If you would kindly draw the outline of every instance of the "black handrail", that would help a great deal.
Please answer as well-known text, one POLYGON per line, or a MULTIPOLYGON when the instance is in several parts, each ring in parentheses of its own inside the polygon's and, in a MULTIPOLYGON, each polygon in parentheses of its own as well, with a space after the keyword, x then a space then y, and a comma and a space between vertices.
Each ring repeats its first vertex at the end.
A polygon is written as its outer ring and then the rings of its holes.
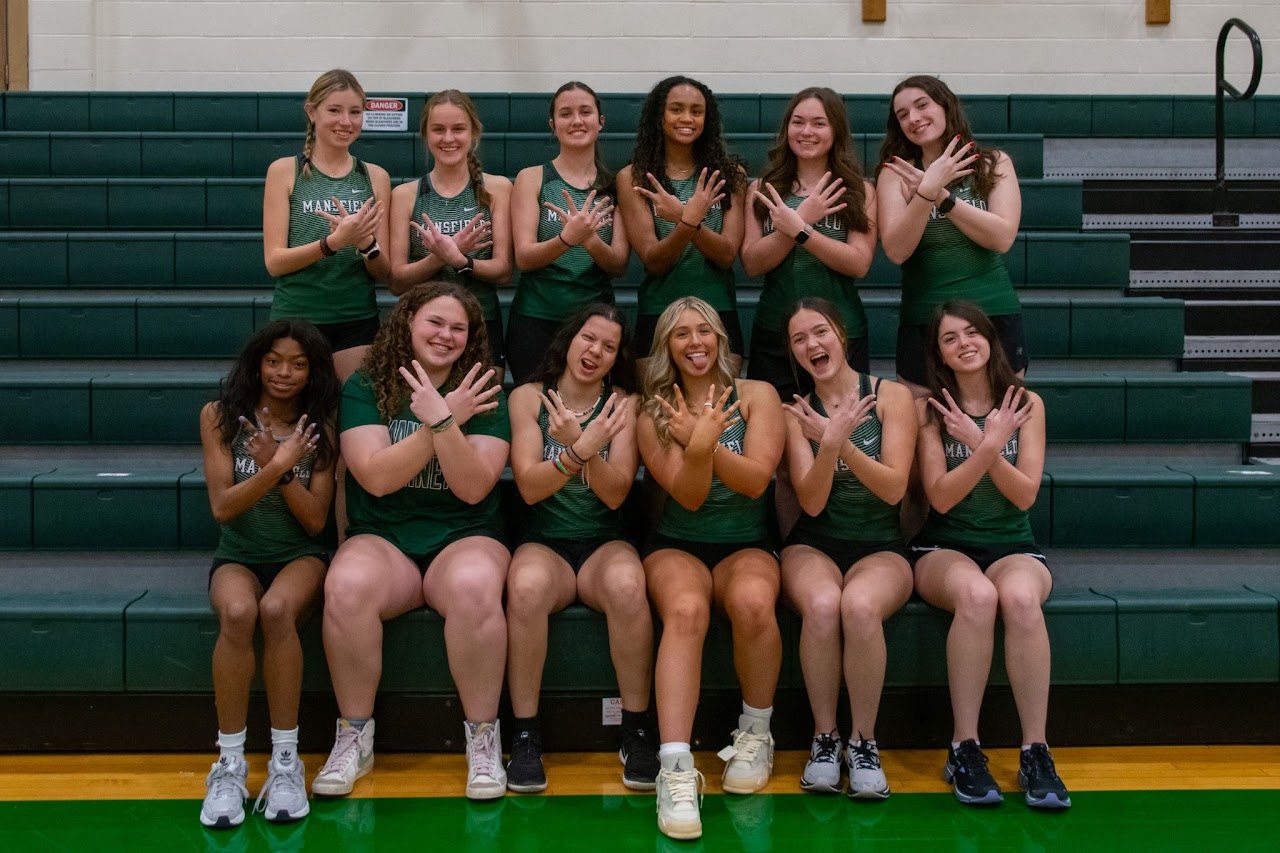
POLYGON ((1246 100, 1253 96, 1260 82, 1262 71, 1262 50, 1259 36, 1251 26, 1235 17, 1225 22, 1219 33, 1217 41, 1215 87, 1216 139, 1216 180, 1214 192, 1215 212, 1213 218, 1214 226, 1238 227, 1240 216, 1228 213, 1225 171, 1225 120, 1224 93, 1237 100, 1246 100), (1226 81, 1224 65, 1225 48, 1228 36, 1233 28, 1240 29, 1250 40, 1253 56, 1253 67, 1251 80, 1246 90, 1242 93, 1226 81))

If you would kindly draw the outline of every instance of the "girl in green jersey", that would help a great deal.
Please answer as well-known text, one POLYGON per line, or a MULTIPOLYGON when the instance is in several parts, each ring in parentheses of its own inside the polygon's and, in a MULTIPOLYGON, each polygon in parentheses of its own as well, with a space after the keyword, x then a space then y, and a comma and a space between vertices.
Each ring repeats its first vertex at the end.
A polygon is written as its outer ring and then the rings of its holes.
POLYGON ((568 317, 592 302, 614 302, 612 280, 625 272, 630 251, 621 220, 614 216, 613 179, 600 154, 599 135, 605 124, 597 94, 584 83, 573 81, 560 86, 551 101, 549 123, 561 148, 556 158, 546 164, 524 168, 517 176, 513 194, 512 213, 515 259, 522 275, 513 301, 507 336, 507 359, 517 386, 531 379, 546 353, 550 341, 568 317))
POLYGON ((216 402, 209 403, 200 414, 204 469, 212 513, 222 528, 209 579, 210 601, 220 623, 212 661, 220 754, 209 775, 200 818, 205 827, 230 828, 243 822, 247 772, 244 750, 250 688, 255 668, 254 633, 261 626, 263 645, 263 676, 270 712, 272 752, 267 781, 260 796, 268 821, 296 821, 309 813, 303 765, 297 754, 299 705, 303 666, 297 627, 318 607, 328 557, 319 539, 333 495, 336 451, 332 420, 336 412, 340 389, 328 343, 312 323, 277 319, 255 334, 241 351, 216 402))
POLYGON ((930 327, 929 375, 931 398, 917 401, 920 423, 917 456, 923 487, 932 508, 924 529, 912 544, 917 593, 927 602, 954 614, 947 641, 948 671, 954 730, 944 775, 961 803, 991 805, 1003 799, 978 742, 978 717, 990 670, 997 613, 1004 621, 1006 667, 1022 727, 1022 749, 1018 782, 1030 807, 1065 808, 1071 804, 1045 742, 1050 672, 1050 648, 1042 607, 1052 588, 1051 572, 1033 539, 1027 513, 1039 494, 1045 453, 1045 415, 1041 398, 1026 389, 1002 352, 992 320, 975 304, 957 301, 940 306, 930 327))
POLYGON ((365 93, 351 73, 337 68, 318 77, 303 104, 308 123, 303 154, 277 159, 268 169, 264 191, 263 222, 264 257, 267 270, 276 279, 271 318, 304 318, 316 324, 329 342, 341 382, 357 368, 379 326, 373 284, 388 277, 391 266, 381 248, 387 243, 388 229, 385 211, 392 191, 386 170, 353 157, 348 148, 361 134, 365 93))
POLYGON ((451 89, 436 93, 425 103, 419 132, 434 163, 428 175, 396 187, 391 196, 390 290, 397 295, 418 284, 433 280, 453 281, 464 285, 479 301, 486 326, 491 362, 501 371, 503 364, 503 335, 497 288, 510 282, 512 267, 510 220, 511 180, 484 172, 478 153, 483 126, 473 102, 465 93, 451 89))
POLYGON ((897 377, 910 384, 916 397, 927 395, 926 352, 934 347, 926 332, 934 310, 947 300, 960 299, 976 303, 994 321, 1000 344, 1015 372, 1024 373, 1029 361, 1019 303, 1002 257, 1015 242, 1020 222, 1021 198, 1013 163, 1006 153, 976 145, 962 106, 950 88, 938 78, 921 74, 902 81, 894 90, 879 160, 878 194, 880 238, 888 259, 902 266, 902 298, 897 346, 897 377))
POLYGON ((812 389, 812 379, 803 371, 798 372, 786 348, 786 314, 799 297, 820 297, 835 303, 851 336, 845 351, 850 364, 863 374, 870 369, 866 317, 855 283, 868 272, 876 246, 876 197, 874 187, 864 179, 853 145, 843 98, 828 87, 811 87, 796 94, 789 103, 762 177, 751 185, 752 213, 747 218, 742 254, 743 267, 748 276, 766 276, 753 324, 749 377, 773 383, 784 401, 812 389))
POLYGON ((833 793, 841 789, 841 740, 835 722, 842 673, 848 686, 853 726, 846 755, 850 798, 883 799, 890 794, 874 736, 885 672, 886 652, 882 622, 904 605, 912 592, 911 567, 899 527, 899 503, 905 491, 914 455, 916 417, 910 392, 900 384, 858 372, 848 365, 845 348, 848 339, 838 307, 822 298, 802 298, 787 321, 791 357, 816 385, 812 393, 788 406, 787 461, 797 497, 804 512, 788 538, 782 554, 783 589, 802 619, 800 661, 815 723, 811 754, 800 781, 805 791, 833 793))

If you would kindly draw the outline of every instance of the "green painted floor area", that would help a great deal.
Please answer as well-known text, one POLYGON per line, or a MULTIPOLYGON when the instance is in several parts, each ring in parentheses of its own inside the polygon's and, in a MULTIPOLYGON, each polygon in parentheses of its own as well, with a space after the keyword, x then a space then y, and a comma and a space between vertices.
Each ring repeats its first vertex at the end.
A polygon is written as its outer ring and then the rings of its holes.
POLYGON ((480 804, 452 798, 314 801, 311 816, 300 823, 276 827, 254 814, 237 830, 212 833, 199 826, 195 801, 119 801, 0 803, 0 850, 39 853, 46 851, 365 851, 386 850, 553 851, 579 850, 636 851, 841 851, 920 850, 997 851, 1098 850, 1143 851, 1195 850, 1216 853, 1280 849, 1280 791, 1252 791, 1075 793, 1073 808, 1065 813, 1032 813, 1013 795, 999 808, 980 811, 958 805, 948 794, 897 795, 880 804, 851 803, 843 797, 820 798, 803 794, 743 797, 707 796, 703 809, 704 837, 698 842, 671 842, 657 833, 652 796, 600 797, 516 797, 480 804))

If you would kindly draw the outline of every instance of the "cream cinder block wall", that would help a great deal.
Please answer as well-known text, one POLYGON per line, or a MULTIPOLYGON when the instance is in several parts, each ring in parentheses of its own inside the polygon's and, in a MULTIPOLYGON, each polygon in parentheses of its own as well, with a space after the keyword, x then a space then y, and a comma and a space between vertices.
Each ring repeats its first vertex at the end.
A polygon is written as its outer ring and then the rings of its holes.
MULTIPOLYGON (((582 78, 603 91, 644 91, 666 74, 688 73, 725 92, 784 92, 820 82, 849 93, 886 92, 906 74, 939 73, 959 92, 1211 94, 1215 41, 1220 25, 1238 16, 1256 28, 1271 56, 1260 92, 1280 91, 1280 1, 1174 0, 1171 25, 1147 26, 1144 0, 1026 0, 1006 3, 977 0, 888 0, 888 20, 881 25, 861 22, 861 2, 718 0, 467 0, 456 2, 384 0, 30 0, 30 81, 32 89, 155 90, 305 90, 319 72, 338 65, 354 70, 370 91, 423 91, 449 86, 475 91, 548 91, 570 78, 582 78)), ((1236 35, 1228 51, 1229 79, 1244 87, 1250 63, 1245 39, 1236 35)))

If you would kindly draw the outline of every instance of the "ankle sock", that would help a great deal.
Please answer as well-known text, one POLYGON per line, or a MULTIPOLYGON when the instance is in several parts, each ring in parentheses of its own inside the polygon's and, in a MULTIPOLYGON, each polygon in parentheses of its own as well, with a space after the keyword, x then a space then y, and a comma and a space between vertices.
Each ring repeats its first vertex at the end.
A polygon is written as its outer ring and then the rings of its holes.
POLYGON ((371 718, 343 718, 348 725, 362 732, 371 718))
POLYGON ((296 725, 293 729, 285 730, 271 728, 272 756, 272 761, 281 761, 285 763, 290 763, 296 759, 299 729, 296 725))
POLYGON ((217 741, 220 753, 220 758, 231 760, 243 761, 247 731, 247 727, 237 733, 227 734, 219 731, 217 741))

